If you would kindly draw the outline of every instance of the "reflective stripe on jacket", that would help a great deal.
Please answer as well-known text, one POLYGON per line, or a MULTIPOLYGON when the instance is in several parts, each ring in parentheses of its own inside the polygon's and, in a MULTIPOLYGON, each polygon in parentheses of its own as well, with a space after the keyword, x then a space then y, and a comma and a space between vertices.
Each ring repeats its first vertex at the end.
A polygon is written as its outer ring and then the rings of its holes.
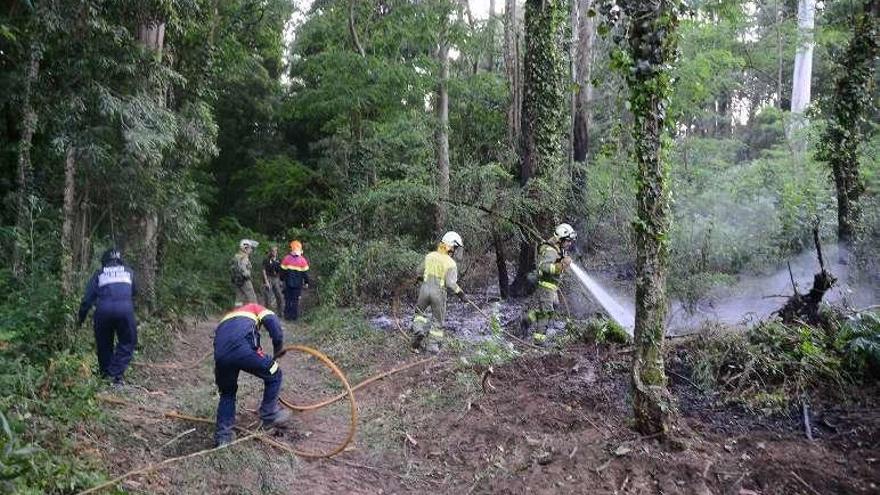
POLYGON ((445 287, 457 294, 463 290, 457 285, 457 264, 449 255, 439 250, 427 254, 424 260, 423 267, 423 281, 428 282, 435 282, 441 287, 445 287))

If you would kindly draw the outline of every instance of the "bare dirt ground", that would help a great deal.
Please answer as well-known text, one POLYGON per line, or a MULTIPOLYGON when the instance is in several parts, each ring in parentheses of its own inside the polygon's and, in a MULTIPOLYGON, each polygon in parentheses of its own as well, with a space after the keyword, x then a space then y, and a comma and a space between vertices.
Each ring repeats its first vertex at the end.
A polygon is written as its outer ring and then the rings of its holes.
MULTIPOLYGON (((493 371, 494 391, 483 392, 477 370, 452 355, 381 381, 357 393, 359 418, 357 439, 345 452, 330 460, 305 460, 254 440, 202 457, 184 460, 156 472, 127 479, 120 487, 131 493, 315 493, 319 494, 442 493, 582 493, 781 494, 880 493, 880 412, 876 387, 851 404, 831 405, 816 399, 812 418, 815 441, 805 439, 799 415, 764 417, 714 402, 695 389, 673 363, 671 388, 679 403, 688 449, 677 450, 638 435, 629 427, 628 376, 629 355, 625 347, 577 346, 558 351, 527 353, 493 371)), ((123 392, 105 394, 120 403, 105 402, 107 417, 99 431, 82 431, 82 454, 99 456, 111 475, 212 447, 213 425, 167 419, 161 415, 170 410, 213 419, 217 400, 210 357, 194 364, 210 348, 213 322, 194 324, 151 363, 141 358, 123 392)), ((408 352, 405 341, 397 332, 376 332, 369 338, 327 340, 313 327, 299 325, 288 329, 292 341, 319 346, 345 369, 353 384, 373 374, 421 357, 408 352)), ((346 435, 348 405, 344 402, 315 412, 295 414, 297 430, 274 438, 304 450, 328 450, 346 435)), ((298 403, 310 403, 338 392, 340 387, 315 360, 293 355, 282 360, 285 375, 284 396, 298 403)), ((261 382, 243 374, 239 386, 238 425, 249 426, 256 422, 261 382)))

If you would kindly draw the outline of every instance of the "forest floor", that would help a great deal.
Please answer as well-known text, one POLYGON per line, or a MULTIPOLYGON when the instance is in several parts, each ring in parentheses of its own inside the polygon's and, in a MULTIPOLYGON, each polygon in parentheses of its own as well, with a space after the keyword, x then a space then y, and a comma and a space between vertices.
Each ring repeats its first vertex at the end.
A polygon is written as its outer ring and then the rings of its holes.
MULTIPOLYGON (((495 369, 491 379, 494 390, 482 391, 479 370, 452 352, 356 392, 359 418, 356 440, 334 459, 309 460, 293 456, 254 439, 205 456, 180 461, 150 474, 135 476, 120 484, 126 492, 167 494, 320 493, 590 493, 773 494, 880 493, 880 396, 876 388, 844 405, 813 398, 813 441, 806 440, 799 414, 766 416, 714 401, 690 384, 683 364, 671 358, 671 390, 678 402, 686 449, 676 450, 635 433, 630 427, 629 384, 629 347, 577 345, 562 349, 527 351, 495 369)), ((211 347, 214 321, 194 323, 164 346, 139 356, 124 390, 104 392, 106 416, 99 426, 83 426, 81 448, 84 455, 98 456, 113 476, 166 459, 212 447, 213 425, 164 418, 168 410, 213 419, 217 399, 210 356, 197 362, 211 347)), ((288 326, 288 341, 318 347, 340 365, 353 384, 377 373, 424 357, 410 352, 402 333, 378 331, 350 316, 336 316, 319 323, 288 326)), ((343 401, 326 409, 294 415, 296 429, 274 438, 304 450, 327 451, 346 436, 348 405, 343 401)), ((310 403, 342 389, 316 360, 291 354, 281 360, 285 376, 283 395, 296 403, 310 403)), ((239 382, 238 425, 254 425, 262 384, 243 372, 239 382)))

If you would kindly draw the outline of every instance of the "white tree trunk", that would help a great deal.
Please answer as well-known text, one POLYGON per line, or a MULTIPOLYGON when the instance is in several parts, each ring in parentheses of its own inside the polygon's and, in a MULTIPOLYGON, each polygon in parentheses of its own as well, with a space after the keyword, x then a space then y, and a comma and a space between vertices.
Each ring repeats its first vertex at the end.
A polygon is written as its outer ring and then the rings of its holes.
POLYGON ((814 43, 813 35, 815 7, 815 0, 798 0, 798 45, 795 57, 792 86, 791 109, 792 113, 802 114, 810 103, 811 91, 812 60, 814 43))

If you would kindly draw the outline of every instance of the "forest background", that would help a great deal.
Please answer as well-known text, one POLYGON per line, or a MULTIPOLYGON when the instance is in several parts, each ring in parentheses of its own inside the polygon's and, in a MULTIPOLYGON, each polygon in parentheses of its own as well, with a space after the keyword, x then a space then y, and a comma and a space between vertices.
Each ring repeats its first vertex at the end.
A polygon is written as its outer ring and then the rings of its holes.
MULTIPOLYGON (((29 483, 48 491, 86 485, 96 475, 88 460, 66 454, 65 428, 96 414, 90 332, 75 328, 74 317, 82 286, 105 248, 118 244, 140 278, 141 346, 162 345, 163 335, 188 315, 212 316, 231 305, 228 260, 243 237, 284 246, 292 238, 303 239, 316 276, 316 302, 330 307, 389 301, 444 230, 458 230, 466 242, 462 285, 470 290, 495 285, 502 296, 522 294, 533 232, 544 233, 556 222, 569 221, 581 232, 581 258, 590 266, 633 276, 637 177, 626 51, 620 47, 625 31, 606 2, 549 2, 548 80, 525 76, 538 63, 530 59, 523 4, 490 0, 487 17, 475 17, 467 2, 316 0, 306 10, 287 0, 51 1, 4 0, 0 5, 0 234, 5 262, 0 273, 0 410, 10 418, 8 441, 19 435, 43 449, 28 453, 29 483), (533 129, 524 129, 523 100, 536 96, 549 116, 533 129), (538 136, 538 152, 548 157, 537 170, 524 167, 523 132, 538 136)), ((850 73, 857 21, 878 3, 871 1, 819 1, 813 30, 799 29, 797 0, 709 0, 689 2, 678 27, 679 58, 673 66, 663 154, 671 200, 669 296, 693 302, 714 288, 735 283, 738 275, 774 272, 781 263, 813 245, 813 226, 830 246, 841 236, 829 145, 839 124, 840 102, 849 98, 862 106, 844 130, 858 146, 852 159, 861 175, 859 215, 852 235, 843 234, 862 284, 877 285, 880 238, 880 145, 876 45, 864 64, 866 83, 856 95, 844 93, 838 81, 850 73), (796 53, 813 39, 811 78, 794 78, 796 53), (805 83, 810 98, 792 113, 792 94, 805 83)))

